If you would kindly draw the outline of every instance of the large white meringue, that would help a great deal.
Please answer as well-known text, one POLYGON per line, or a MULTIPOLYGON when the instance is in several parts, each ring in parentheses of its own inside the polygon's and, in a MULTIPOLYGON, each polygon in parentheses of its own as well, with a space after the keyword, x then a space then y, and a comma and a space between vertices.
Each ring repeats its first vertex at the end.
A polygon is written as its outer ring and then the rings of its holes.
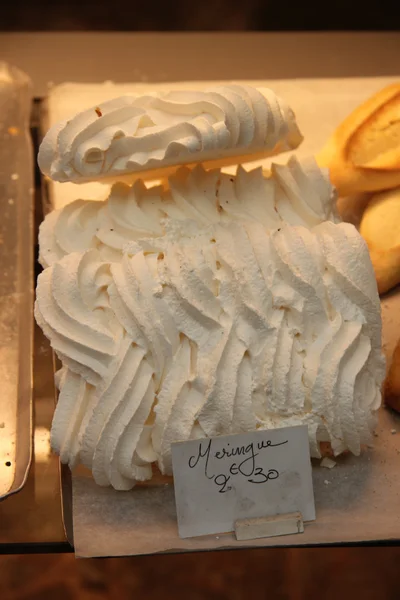
POLYGON ((65 365, 60 377, 60 394, 52 429, 52 444, 64 461, 72 466, 80 461, 91 469, 99 485, 112 485, 117 489, 130 489, 136 481, 151 478, 151 464, 157 460, 161 472, 171 474, 171 443, 180 440, 307 423, 312 455, 318 457, 320 441, 329 441, 336 455, 347 449, 358 455, 362 444, 370 442, 375 410, 379 407, 384 364, 381 352, 381 323, 379 298, 366 245, 352 225, 323 222, 310 227, 281 223, 274 229, 256 220, 205 223, 172 219, 165 222, 163 236, 137 239, 125 245, 119 261, 106 260, 98 249, 69 254, 44 271, 39 278, 35 316, 65 365))
POLYGON ((261 223, 268 230, 276 229, 283 223, 312 227, 325 220, 336 221, 335 202, 336 198, 327 174, 319 169, 313 158, 299 162, 293 155, 285 166, 273 165, 271 176, 264 175, 261 168, 248 172, 239 165, 236 176, 225 174, 218 169, 206 171, 201 165, 193 169, 182 168, 169 178, 167 189, 160 186, 148 188, 140 180, 131 186, 121 183, 115 184, 107 201, 100 202, 77 200, 60 210, 51 212, 41 225, 39 235, 40 261, 43 267, 49 266, 69 253, 94 248, 98 250, 102 259, 120 262, 125 243, 145 237, 158 237, 164 234, 163 221, 168 218, 179 220, 192 219, 203 225, 220 222, 251 220, 261 223))
POLYGON ((220 164, 229 164, 251 160, 253 156, 269 156, 298 147, 302 139, 293 112, 274 92, 266 88, 257 89, 250 86, 233 84, 204 91, 160 91, 141 96, 124 96, 98 105, 52 127, 46 135, 41 145, 38 160, 42 172, 56 181, 84 182, 105 177, 119 178, 123 175, 162 169, 178 165, 209 161, 220 164))

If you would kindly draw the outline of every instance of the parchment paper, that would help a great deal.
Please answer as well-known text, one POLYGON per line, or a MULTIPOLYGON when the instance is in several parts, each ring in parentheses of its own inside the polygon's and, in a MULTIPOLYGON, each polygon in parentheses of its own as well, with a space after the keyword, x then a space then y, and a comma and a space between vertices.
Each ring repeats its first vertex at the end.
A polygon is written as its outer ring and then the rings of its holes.
POLYGON ((174 496, 173 483, 160 477, 147 486, 139 486, 130 492, 117 492, 110 488, 99 488, 90 477, 85 475, 73 476, 73 516, 75 552, 78 557, 135 555, 162 552, 212 550, 226 548, 302 545, 400 539, 400 513, 399 509, 400 493, 400 417, 381 408, 375 448, 367 451, 360 457, 349 456, 339 457, 336 466, 330 470, 319 466, 318 461, 313 461, 313 479, 317 518, 315 522, 307 523, 303 534, 239 542, 235 540, 234 534, 182 539, 178 537, 174 496), (392 428, 397 430, 397 434, 391 434, 392 428))
MULTIPOLYGON (((156 476, 150 484, 138 486, 130 492, 120 492, 96 486, 88 473, 72 475, 74 544, 76 555, 81 557, 134 555, 161 552, 206 550, 228 548, 337 543, 400 539, 400 417, 383 407, 379 412, 379 422, 374 450, 367 450, 359 457, 346 455, 337 459, 337 465, 331 470, 320 467, 319 461, 313 461, 313 476, 317 518, 315 522, 306 524, 304 534, 242 542, 236 541, 233 534, 188 539, 182 540, 178 536, 172 480, 156 476)), ((397 79, 391 78, 369 78, 365 79, 298 80, 252 82, 274 88, 295 110, 305 141, 297 152, 297 156, 307 156, 318 151, 335 128, 355 107, 373 93, 397 79)), ((83 93, 89 106, 116 94, 140 91, 153 86, 134 86, 111 88, 106 85, 75 87, 67 84, 55 90, 48 103, 48 118, 53 122, 85 107, 81 103, 83 93)), ((382 300, 384 348, 389 362, 395 344, 400 334, 400 310, 398 293, 391 293, 382 300)), ((51 188, 54 205, 60 206, 78 197, 102 198, 108 194, 101 184, 87 185, 62 184, 51 188)), ((340 202, 341 212, 347 220, 358 223, 366 198, 358 198, 340 202)), ((288 154, 273 159, 277 162, 286 162, 288 154)), ((196 87, 199 83, 190 83, 184 87, 196 87)))

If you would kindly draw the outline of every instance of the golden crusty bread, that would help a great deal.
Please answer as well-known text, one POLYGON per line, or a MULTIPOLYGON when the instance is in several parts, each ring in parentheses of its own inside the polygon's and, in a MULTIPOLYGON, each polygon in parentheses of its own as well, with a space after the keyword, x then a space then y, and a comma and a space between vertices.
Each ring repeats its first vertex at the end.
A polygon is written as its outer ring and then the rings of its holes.
POLYGON ((400 187, 394 189, 376 194, 372 196, 364 212, 360 226, 360 231, 370 247, 389 251, 395 247, 400 246, 400 187))
POLYGON ((384 400, 387 405, 400 412, 400 338, 393 354, 392 362, 386 378, 384 390, 384 400))
POLYGON ((366 241, 370 251, 371 260, 373 264, 378 286, 379 293, 383 293, 400 283, 400 188, 373 195, 364 213, 360 225, 360 232, 366 241))
POLYGON ((400 247, 396 247, 389 252, 373 250, 370 250, 370 255, 376 277, 379 294, 383 294, 396 286, 400 283, 400 247))
POLYGON ((350 194, 382 190, 400 186, 400 82, 383 89, 353 111, 341 124, 316 158, 320 166, 329 168, 332 182, 336 187, 340 196, 345 196, 350 194))

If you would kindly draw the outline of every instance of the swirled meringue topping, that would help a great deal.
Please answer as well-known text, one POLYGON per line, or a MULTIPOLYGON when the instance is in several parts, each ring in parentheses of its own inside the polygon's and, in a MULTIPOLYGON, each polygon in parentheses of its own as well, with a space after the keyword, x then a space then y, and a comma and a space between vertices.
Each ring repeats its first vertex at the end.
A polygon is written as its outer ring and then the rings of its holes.
POLYGON ((95 248, 104 260, 121 261, 123 247, 131 241, 164 235, 164 219, 192 219, 203 225, 221 222, 250 220, 261 223, 267 230, 277 229, 285 222, 292 225, 300 225, 310 228, 325 220, 336 221, 335 204, 336 197, 326 173, 320 170, 313 159, 299 161, 292 156, 285 166, 273 165, 271 176, 265 176, 260 168, 249 172, 239 165, 236 176, 225 174, 218 169, 206 171, 201 165, 192 170, 181 168, 169 179, 167 188, 159 187, 147 188, 140 179, 130 187, 124 183, 115 184, 107 201, 99 202, 78 200, 57 211, 50 213, 40 227, 39 240, 39 258, 43 267, 47 267, 69 253, 95 248))
POLYGON ((119 178, 123 175, 162 169, 182 164, 215 161, 222 165, 250 160, 255 156, 269 156, 297 147, 302 140, 293 111, 269 89, 233 84, 202 91, 160 91, 141 96, 124 96, 101 104, 78 114, 69 121, 63 121, 53 126, 44 138, 39 151, 38 162, 43 173, 56 181, 69 181, 80 182, 94 180, 105 177, 119 178))
POLYGON ((366 244, 352 225, 323 222, 312 228, 283 224, 273 231, 257 220, 201 223, 172 219, 165 224, 164 236, 136 240, 125 245, 120 262, 105 261, 99 250, 72 253, 44 271, 39 277, 36 307, 36 318, 65 364, 60 379, 60 395, 52 430, 52 443, 63 461, 72 466, 80 461, 91 469, 98 484, 112 485, 117 489, 130 489, 136 481, 151 478, 151 464, 156 460, 163 473, 171 474, 171 442, 194 438, 307 423, 312 455, 318 457, 320 441, 329 441, 336 455, 347 449, 358 455, 362 444, 370 442, 375 412, 380 403, 380 386, 385 372, 381 349, 381 324, 379 299, 366 244))

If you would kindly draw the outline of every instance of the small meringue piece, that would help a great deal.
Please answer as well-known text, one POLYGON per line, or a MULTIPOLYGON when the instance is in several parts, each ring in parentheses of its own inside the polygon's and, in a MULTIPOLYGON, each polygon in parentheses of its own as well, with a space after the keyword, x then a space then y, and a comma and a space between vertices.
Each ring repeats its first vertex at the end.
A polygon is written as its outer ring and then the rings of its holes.
POLYGON ((321 461, 320 465, 321 467, 331 469, 335 467, 337 463, 335 461, 328 457, 324 457, 321 461))

